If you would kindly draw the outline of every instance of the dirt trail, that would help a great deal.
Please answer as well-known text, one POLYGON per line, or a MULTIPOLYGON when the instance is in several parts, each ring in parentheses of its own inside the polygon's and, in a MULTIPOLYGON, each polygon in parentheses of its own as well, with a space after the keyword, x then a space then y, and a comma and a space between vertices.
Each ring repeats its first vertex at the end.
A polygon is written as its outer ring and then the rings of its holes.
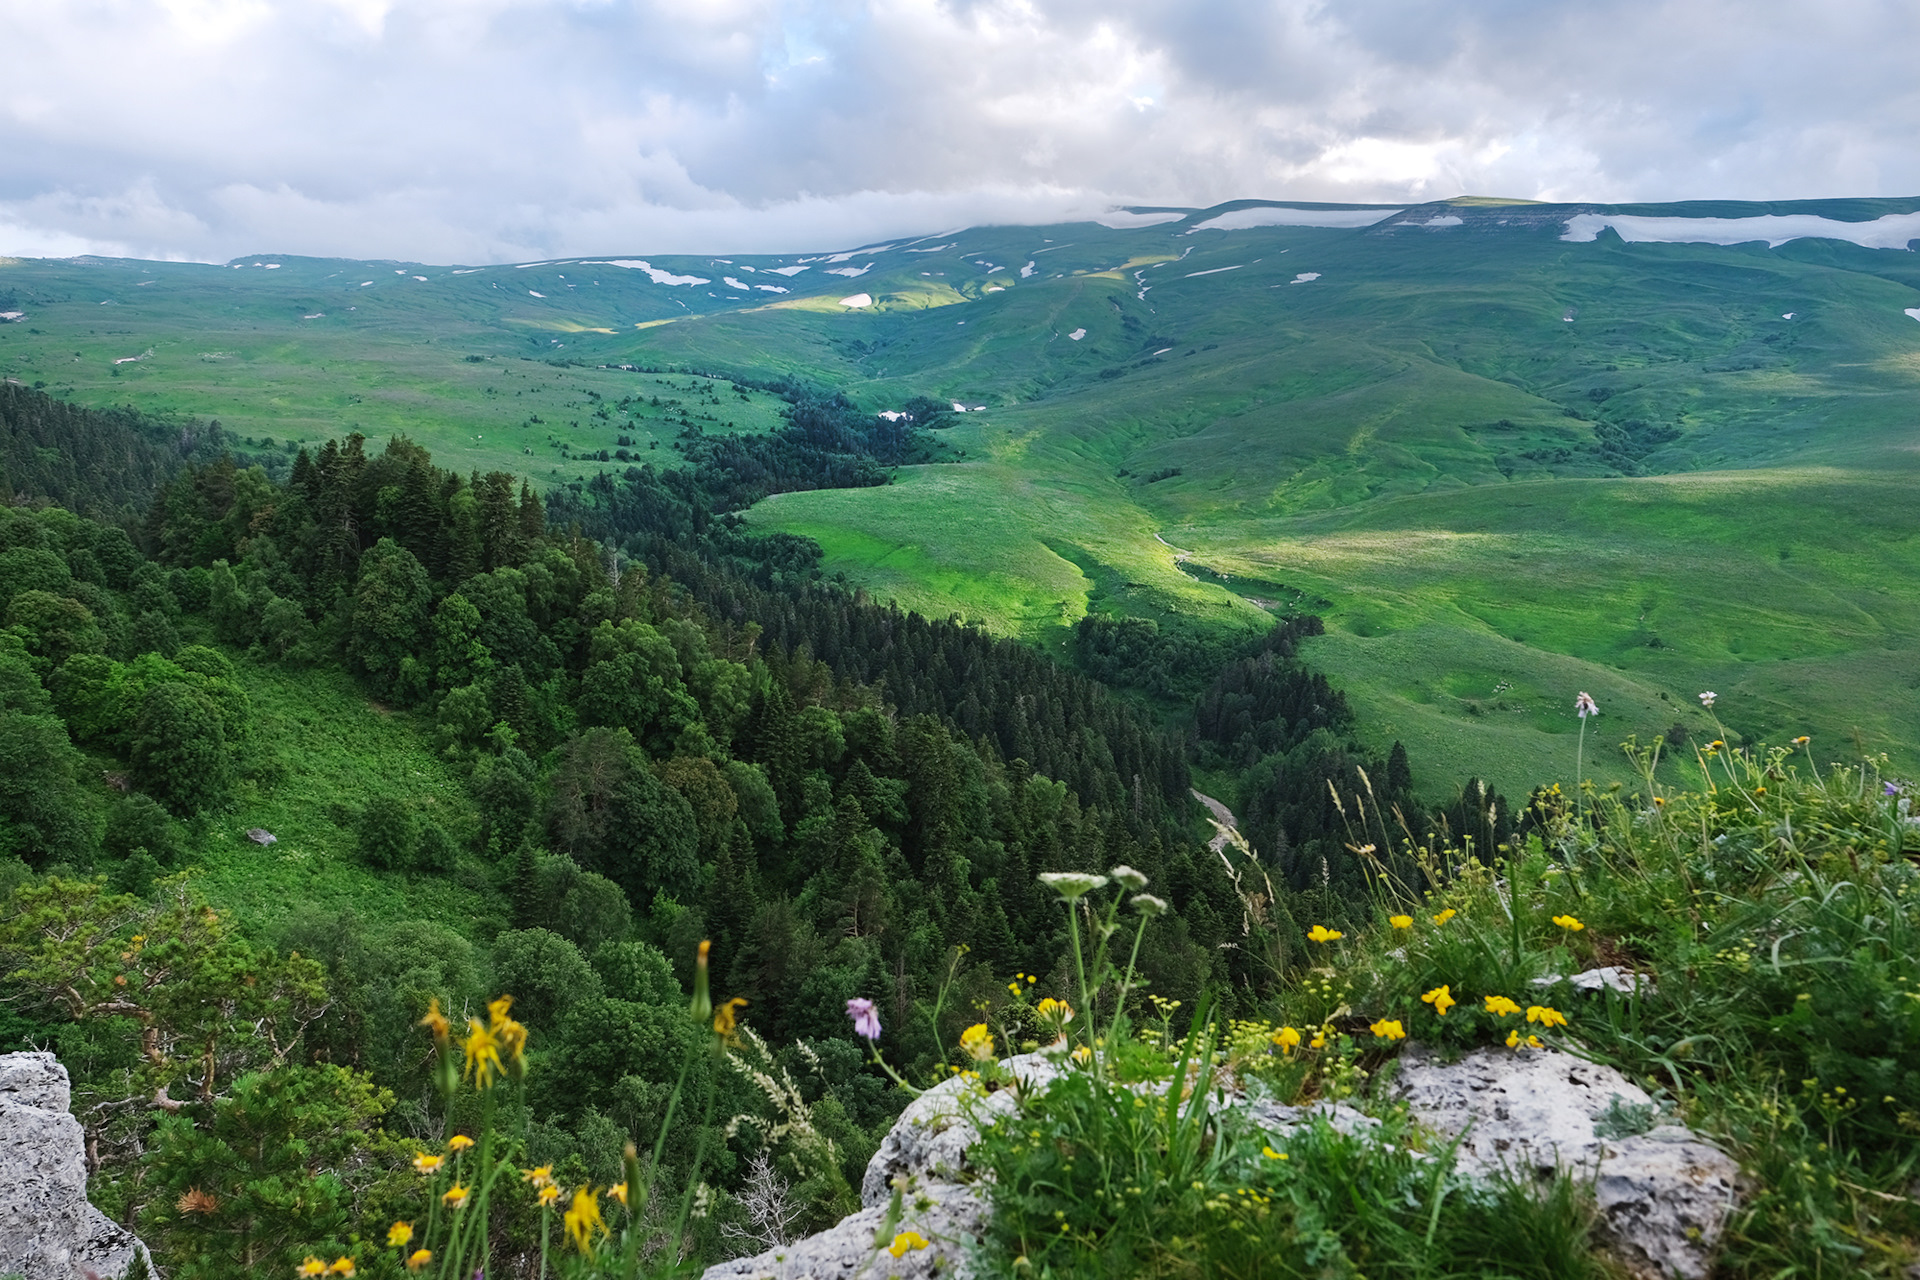
MULTIPOLYGON (((1190 788, 1191 794, 1207 808, 1215 821, 1229 830, 1237 831, 1237 818, 1224 804, 1212 797, 1190 788)), ((1217 854, 1229 841, 1226 833, 1217 833, 1209 842, 1208 847, 1217 854)))

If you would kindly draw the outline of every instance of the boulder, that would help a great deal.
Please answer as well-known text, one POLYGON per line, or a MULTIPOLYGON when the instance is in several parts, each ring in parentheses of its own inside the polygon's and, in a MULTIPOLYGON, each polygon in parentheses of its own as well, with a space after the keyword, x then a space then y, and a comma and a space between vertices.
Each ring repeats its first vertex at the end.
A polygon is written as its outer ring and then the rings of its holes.
POLYGON ((150 1272, 153 1266, 143 1243, 87 1202, 83 1127, 69 1112, 70 1086, 65 1068, 49 1053, 0 1054, 0 1275, 21 1275, 27 1280, 116 1280, 125 1274, 136 1255, 145 1258, 150 1272))
POLYGON ((1448 1063, 1420 1045, 1407 1047, 1392 1085, 1392 1096, 1406 1103, 1415 1119, 1441 1133, 1460 1138, 1457 1169, 1470 1176, 1509 1175, 1547 1179, 1561 1173, 1593 1179, 1601 1216, 1598 1233, 1604 1246, 1636 1277, 1704 1280, 1737 1195, 1739 1170, 1732 1158, 1680 1126, 1663 1125, 1633 1136, 1596 1123, 1607 1117, 1655 1116, 1652 1099, 1619 1072, 1557 1050, 1479 1049, 1448 1063))
POLYGON ((900 1218, 890 1229, 887 1223, 891 1199, 848 1216, 828 1230, 751 1258, 733 1260, 706 1269, 703 1280, 910 1280, 966 1276, 965 1256, 981 1237, 988 1214, 988 1204, 968 1185, 930 1180, 923 1188, 903 1193, 900 1218), (911 1230, 928 1243, 922 1248, 903 1247, 897 1258, 891 1250, 894 1239, 911 1230))

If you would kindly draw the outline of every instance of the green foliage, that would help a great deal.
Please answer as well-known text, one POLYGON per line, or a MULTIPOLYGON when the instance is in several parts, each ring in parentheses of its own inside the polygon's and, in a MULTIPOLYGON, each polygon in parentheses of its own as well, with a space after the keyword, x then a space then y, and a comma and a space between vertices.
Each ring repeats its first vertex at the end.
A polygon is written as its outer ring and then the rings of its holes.
POLYGON ((168 681, 151 686, 141 699, 129 738, 128 752, 137 780, 178 814, 192 816, 225 801, 236 770, 220 709, 205 693, 185 683, 168 681))
POLYGON ((239 1274, 287 1274, 316 1245, 331 1255, 340 1250, 349 1229, 355 1189, 349 1183, 351 1165, 394 1098, 362 1075, 339 1066, 290 1066, 242 1076, 214 1103, 162 1119, 154 1136, 152 1154, 144 1165, 148 1201, 139 1228, 169 1274, 208 1280, 239 1274))
POLYGON ((58 864, 85 868, 99 842, 102 822, 96 790, 84 782, 86 764, 69 740, 65 726, 55 717, 0 709, 0 856, 18 857, 37 868, 58 864))
POLYGON ((698 831, 693 809, 680 794, 664 785, 654 774, 646 756, 626 729, 590 729, 563 747, 552 785, 547 826, 555 845, 586 868, 603 874, 625 889, 630 899, 650 901, 656 892, 684 893, 695 886, 698 831))
POLYGON ((382 870, 404 870, 414 867, 420 836, 413 809, 404 800, 393 796, 377 796, 370 799, 357 818, 358 854, 369 866, 382 870))

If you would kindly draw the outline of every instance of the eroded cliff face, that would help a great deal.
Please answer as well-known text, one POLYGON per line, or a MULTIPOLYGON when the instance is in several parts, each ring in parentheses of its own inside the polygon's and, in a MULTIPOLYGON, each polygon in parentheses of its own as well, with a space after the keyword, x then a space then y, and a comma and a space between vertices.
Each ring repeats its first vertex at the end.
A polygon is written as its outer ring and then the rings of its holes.
POLYGON ((148 1260, 144 1244, 106 1217, 87 1200, 83 1128, 70 1112, 70 1084, 65 1068, 49 1053, 0 1054, 0 1275, 22 1274, 28 1280, 120 1280, 138 1256, 148 1260))

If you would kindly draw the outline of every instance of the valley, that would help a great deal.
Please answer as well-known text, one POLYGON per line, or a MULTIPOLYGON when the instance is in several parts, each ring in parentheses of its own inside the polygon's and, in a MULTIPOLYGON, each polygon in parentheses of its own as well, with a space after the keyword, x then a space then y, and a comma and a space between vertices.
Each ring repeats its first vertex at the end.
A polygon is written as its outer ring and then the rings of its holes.
POLYGON ((1465 200, 1407 209, 1236 204, 1115 216, 1116 226, 986 227, 848 252, 780 257, 610 259, 460 268, 258 257, 227 267, 82 259, 1 265, 0 373, 78 402, 216 419, 264 458, 348 432, 409 435, 455 469, 509 469, 549 489, 644 460, 670 464, 679 431, 760 431, 778 422, 779 398, 763 388, 788 377, 843 392, 874 413, 925 395, 969 410, 942 415, 951 462, 901 468, 890 486, 777 494, 752 508, 750 525, 817 539, 830 572, 936 618, 955 613, 1056 650, 1088 612, 1148 618, 1172 630, 1252 631, 1289 612, 1319 612, 1328 626, 1301 654, 1345 690, 1371 743, 1406 742, 1421 794, 1438 801, 1476 774, 1516 797, 1572 761, 1577 690, 1600 701, 1585 765, 1602 782, 1627 780, 1612 743, 1664 734, 1780 742, 1807 733, 1837 756, 1885 752, 1909 770, 1920 701, 1920 516, 1914 503, 1920 353, 1920 263, 1895 243, 1920 200, 1598 207, 1465 200), (1717 690, 1717 725, 1694 695, 1717 690))

